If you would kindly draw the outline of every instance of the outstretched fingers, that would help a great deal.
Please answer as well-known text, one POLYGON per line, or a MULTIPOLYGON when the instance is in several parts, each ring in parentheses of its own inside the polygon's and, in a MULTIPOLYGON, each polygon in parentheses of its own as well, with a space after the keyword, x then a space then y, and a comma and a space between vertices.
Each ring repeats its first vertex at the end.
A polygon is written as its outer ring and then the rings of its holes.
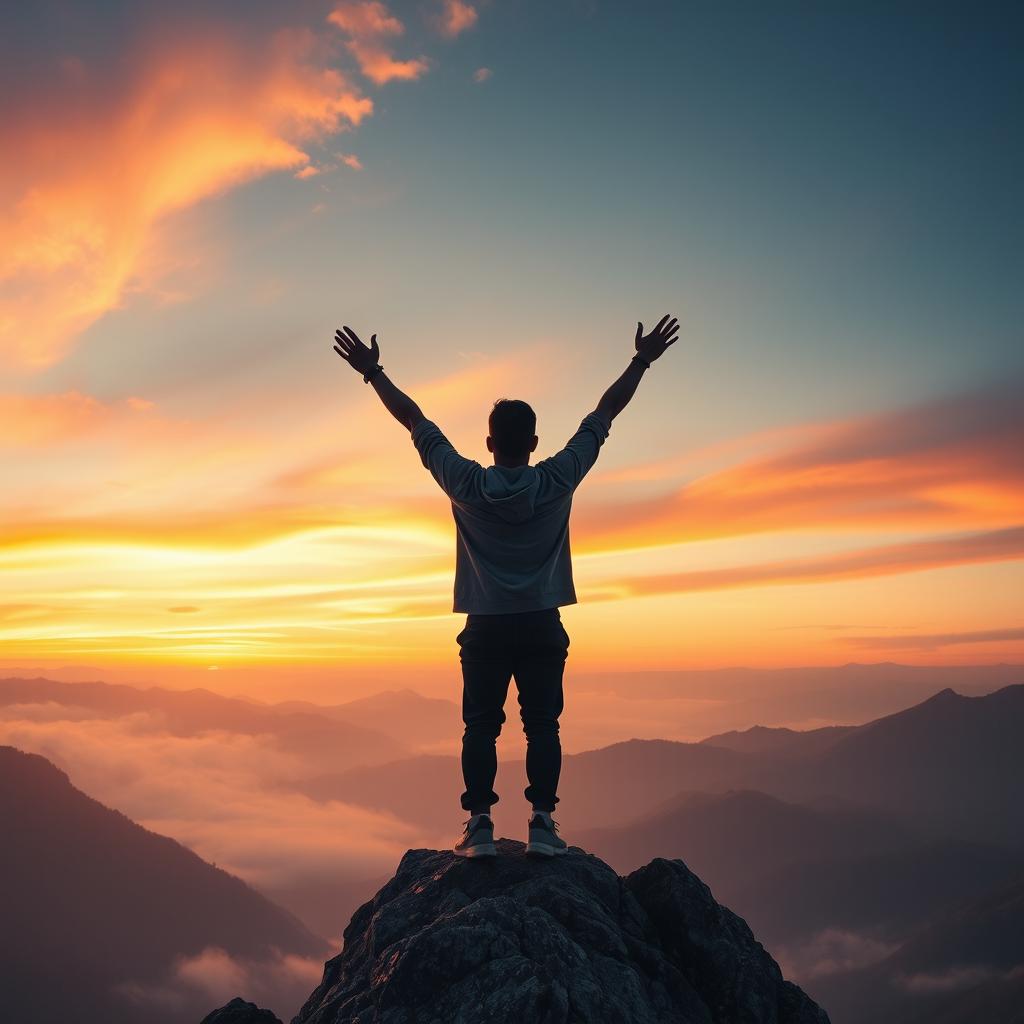
POLYGON ((344 329, 353 348, 366 349, 367 347, 361 340, 354 330, 345 325, 344 329))
POLYGON ((352 342, 338 329, 335 335, 335 343, 333 347, 338 354, 348 361, 352 351, 352 342))
POLYGON ((659 336, 659 341, 667 347, 672 341, 676 340, 677 333, 679 329, 679 325, 676 318, 672 318, 672 320, 661 329, 659 336))

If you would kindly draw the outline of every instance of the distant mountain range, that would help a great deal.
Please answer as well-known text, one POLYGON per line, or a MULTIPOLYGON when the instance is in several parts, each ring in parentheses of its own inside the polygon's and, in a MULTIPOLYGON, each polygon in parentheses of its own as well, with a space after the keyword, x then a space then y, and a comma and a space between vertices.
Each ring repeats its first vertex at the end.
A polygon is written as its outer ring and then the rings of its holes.
MULTIPOLYGON (((948 689, 911 708, 860 726, 801 733, 773 729, 770 740, 759 729, 694 744, 660 740, 632 740, 563 758, 559 809, 568 828, 609 827, 656 812, 659 805, 685 792, 722 793, 739 788, 766 792, 784 800, 805 802, 828 796, 879 810, 932 835, 996 843, 1024 844, 1024 818, 1019 781, 1024 775, 1024 685, 1014 685, 984 696, 966 698, 948 689)), ((459 762, 455 757, 419 756, 369 768, 359 767, 302 781, 299 788, 317 799, 339 799, 400 814, 428 826, 451 817, 461 785, 459 762)), ((504 798, 494 809, 497 816, 525 813, 518 796, 525 782, 525 762, 513 761, 500 765, 497 790, 504 798)))
POLYGON ((786 948, 830 927, 870 934, 877 940, 896 943, 937 906, 981 894, 996 879, 1012 875, 1024 862, 1024 850, 952 839, 936 839, 919 834, 888 813, 835 802, 799 806, 756 791, 733 791, 723 794, 687 794, 634 821, 612 828, 577 831, 571 839, 609 861, 620 873, 633 870, 656 856, 680 857, 711 886, 717 898, 745 917, 770 948, 786 948))
POLYGON ((0 707, 51 702, 59 706, 83 710, 98 718, 113 718, 140 712, 152 714, 161 729, 177 736, 191 736, 217 729, 240 734, 270 736, 282 751, 295 753, 335 770, 358 765, 372 765, 412 754, 418 747, 437 742, 437 737, 458 736, 459 711, 454 703, 426 698, 412 691, 391 691, 345 704, 321 707, 296 700, 273 705, 220 695, 204 689, 177 691, 156 687, 144 688, 100 682, 65 683, 43 678, 0 678, 0 707))
POLYGON ((375 732, 384 732, 393 740, 413 749, 436 746, 440 743, 452 743, 461 739, 462 730, 461 707, 453 701, 426 697, 410 689, 384 691, 371 696, 336 705, 318 705, 303 701, 288 701, 269 705, 277 712, 300 712, 327 716, 375 732))
POLYGON ((719 734, 755 723, 761 726, 809 729, 824 723, 864 723, 917 704, 943 689, 950 688, 968 696, 978 696, 1024 681, 1024 665, 1007 664, 939 666, 852 662, 844 665, 772 668, 730 668, 647 671, 581 671, 571 674, 572 691, 577 697, 602 694, 655 705, 664 720, 664 731, 645 734, 664 738, 687 739, 719 734), (685 722, 686 737, 667 732, 676 727, 675 718, 685 722))
MULTIPOLYGON (((1 1017, 19 1024, 65 1020, 119 1024, 180 1022, 190 1005, 162 1006, 159 998, 138 1006, 124 993, 151 988, 158 993, 178 956, 195 957, 213 946, 231 956, 276 964, 282 955, 321 958, 329 947, 293 916, 232 875, 208 863, 172 839, 150 832, 73 787, 67 775, 41 756, 0 745, 0 879, 4 888, 0 909, 1 1017)), ((204 996, 198 993, 192 1019, 199 1019, 204 996)))

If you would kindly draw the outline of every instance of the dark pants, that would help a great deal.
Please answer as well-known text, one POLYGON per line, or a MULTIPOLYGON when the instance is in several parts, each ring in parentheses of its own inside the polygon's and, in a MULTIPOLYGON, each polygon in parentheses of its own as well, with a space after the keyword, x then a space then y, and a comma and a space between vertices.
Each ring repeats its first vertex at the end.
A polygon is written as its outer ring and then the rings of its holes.
POLYGON ((462 807, 472 813, 487 811, 499 798, 493 789, 497 767, 495 743, 506 717, 503 709, 512 676, 516 679, 522 722, 528 742, 526 768, 529 784, 524 793, 535 809, 553 811, 558 800, 556 794, 561 764, 558 718, 563 708, 563 671, 570 643, 557 607, 538 611, 504 614, 468 614, 466 627, 457 635, 464 682, 462 767, 466 789, 461 798, 462 807))

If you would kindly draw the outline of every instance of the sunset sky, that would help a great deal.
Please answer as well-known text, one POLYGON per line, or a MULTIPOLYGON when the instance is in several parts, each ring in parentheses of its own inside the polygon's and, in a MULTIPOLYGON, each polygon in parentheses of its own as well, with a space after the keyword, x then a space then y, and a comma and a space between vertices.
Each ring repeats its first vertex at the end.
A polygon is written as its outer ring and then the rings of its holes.
POLYGON ((558 450, 629 360, 636 323, 677 314, 682 336, 646 376, 574 499, 572 542, 579 604, 561 611, 572 639, 569 671, 897 662, 957 664, 1024 661, 1024 314, 1020 14, 998 4, 910 13, 882 3, 853 17, 835 5, 558 2, 185 3, 27 4, 6 15, 0 70, 0 466, 0 671, 86 666, 90 677, 208 687, 270 699, 346 697, 381 681, 430 689, 457 675, 458 616, 451 611, 455 545, 450 505, 422 465, 406 432, 331 347, 337 325, 378 336, 384 368, 465 455, 488 465, 486 416, 496 397, 523 397, 538 411, 539 459, 558 450))

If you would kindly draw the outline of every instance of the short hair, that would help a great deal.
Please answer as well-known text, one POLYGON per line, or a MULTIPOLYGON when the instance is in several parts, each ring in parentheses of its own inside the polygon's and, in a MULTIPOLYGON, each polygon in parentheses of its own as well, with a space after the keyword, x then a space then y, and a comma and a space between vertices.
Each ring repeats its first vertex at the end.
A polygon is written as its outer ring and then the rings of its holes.
POLYGON ((495 451, 508 458, 520 458, 529 454, 532 440, 536 430, 536 415, 530 406, 524 401, 501 398, 496 401, 489 415, 489 433, 493 440, 495 451))

